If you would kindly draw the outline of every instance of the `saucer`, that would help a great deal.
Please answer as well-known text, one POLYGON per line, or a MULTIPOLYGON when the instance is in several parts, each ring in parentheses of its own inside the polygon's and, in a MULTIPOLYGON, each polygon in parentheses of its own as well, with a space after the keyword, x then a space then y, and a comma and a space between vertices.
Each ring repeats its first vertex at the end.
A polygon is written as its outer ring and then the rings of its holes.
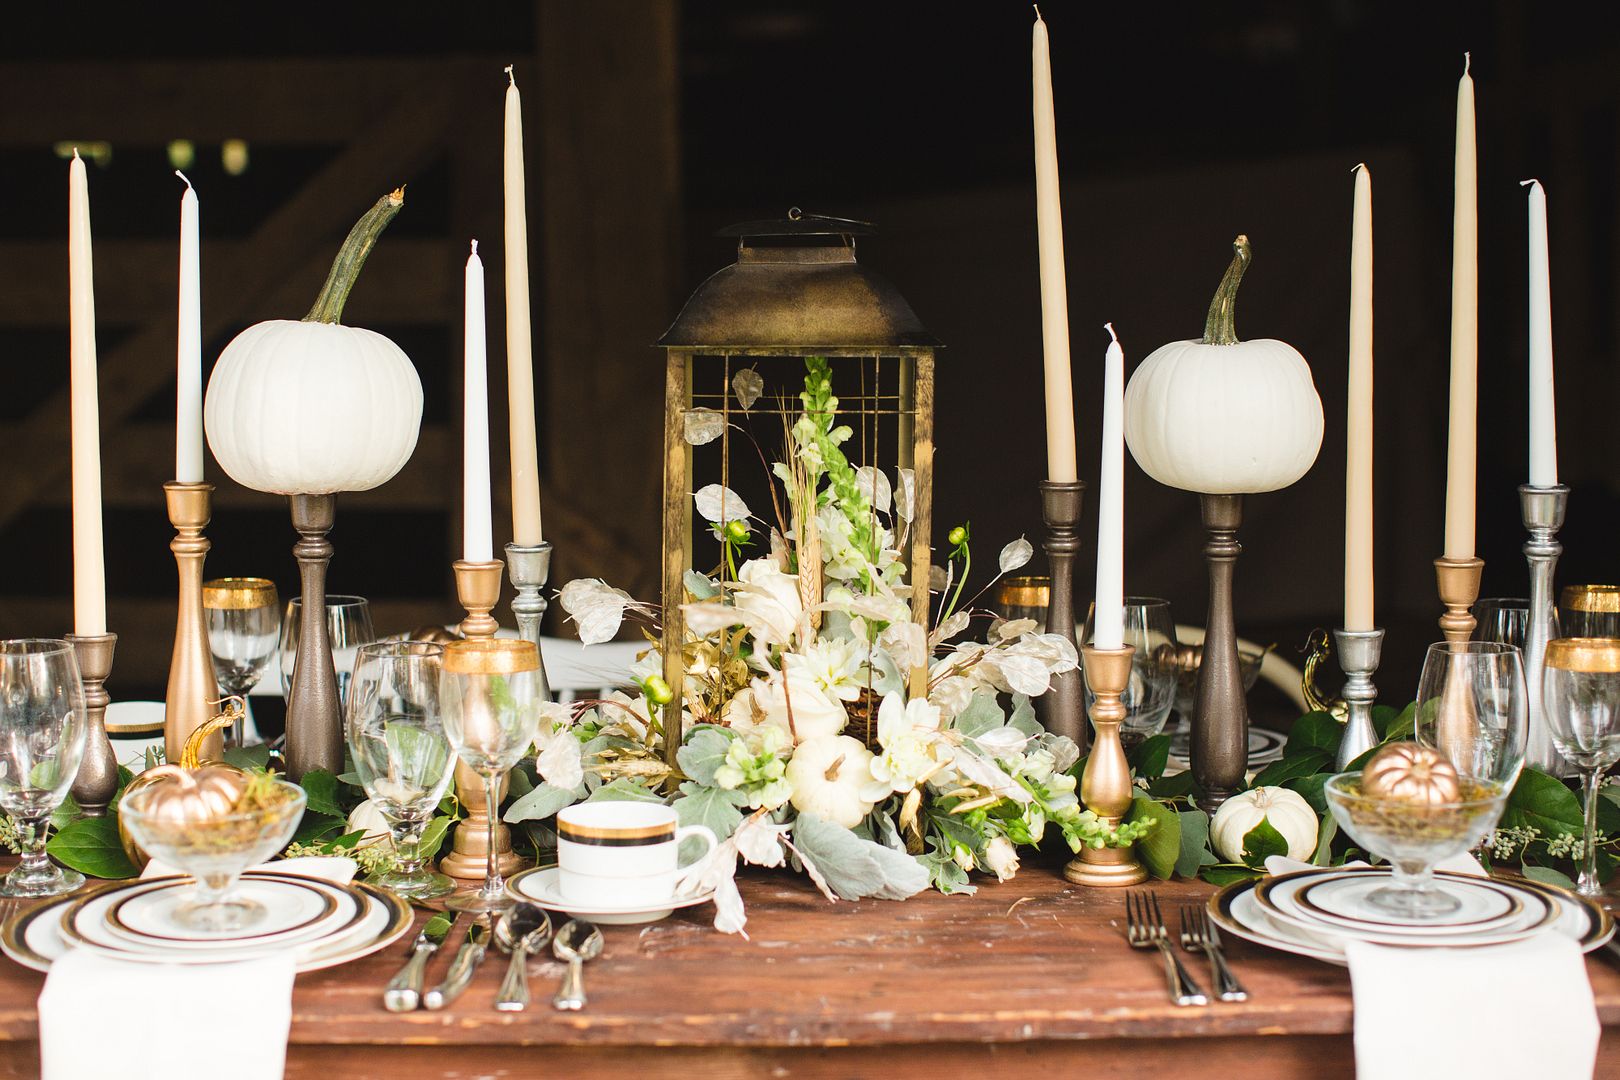
POLYGON ((106 926, 116 938, 140 948, 209 948, 282 945, 322 936, 334 926, 350 921, 360 904, 346 891, 313 879, 277 878, 247 878, 237 886, 236 893, 260 904, 265 916, 246 927, 223 931, 195 930, 176 923, 173 910, 188 900, 194 887, 189 880, 160 881, 145 889, 132 889, 110 904, 103 913, 106 926))
POLYGON ((1389 873, 1368 873, 1362 870, 1324 871, 1307 870, 1262 880, 1253 889, 1253 898, 1272 921, 1285 923, 1312 936, 1400 945, 1483 945, 1513 941, 1539 933, 1559 917, 1559 906, 1541 894, 1502 881, 1468 876, 1439 876, 1435 884, 1459 901, 1458 911, 1437 917, 1420 919, 1391 914, 1367 900, 1368 894, 1391 883, 1389 873))
POLYGON ((695 896, 678 896, 652 906, 642 903, 619 905, 592 904, 580 905, 563 897, 558 886, 559 869, 555 867, 528 869, 507 879, 507 891, 517 899, 531 901, 543 907, 604 925, 634 925, 657 921, 667 917, 676 910, 712 901, 713 890, 695 896))

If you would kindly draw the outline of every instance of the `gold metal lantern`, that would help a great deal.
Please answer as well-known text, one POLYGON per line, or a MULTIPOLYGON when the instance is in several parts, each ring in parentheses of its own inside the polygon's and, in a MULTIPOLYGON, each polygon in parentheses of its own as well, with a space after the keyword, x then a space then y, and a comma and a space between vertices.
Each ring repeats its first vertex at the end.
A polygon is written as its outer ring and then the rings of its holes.
POLYGON ((693 494, 700 486, 693 468, 728 487, 747 470, 756 475, 798 415, 806 357, 824 357, 830 368, 840 423, 850 425, 849 456, 861 464, 912 470, 912 516, 905 548, 913 618, 927 625, 933 458, 934 355, 937 343, 891 283, 856 261, 856 238, 874 232, 869 224, 793 211, 783 220, 749 222, 724 229, 718 235, 737 239, 737 261, 715 273, 696 290, 658 344, 666 353, 662 568, 662 648, 665 678, 675 697, 664 709, 665 755, 674 765, 683 710, 686 574, 694 566, 693 494))

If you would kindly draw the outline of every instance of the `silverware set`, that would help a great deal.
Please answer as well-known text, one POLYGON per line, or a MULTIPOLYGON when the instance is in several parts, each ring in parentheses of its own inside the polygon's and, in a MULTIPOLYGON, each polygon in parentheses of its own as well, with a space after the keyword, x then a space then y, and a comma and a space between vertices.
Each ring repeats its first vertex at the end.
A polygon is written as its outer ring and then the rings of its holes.
POLYGON ((492 942, 510 957, 495 1005, 499 1011, 523 1011, 530 1002, 527 961, 550 942, 555 956, 569 965, 565 978, 552 1003, 558 1010, 579 1010, 587 1003, 583 987, 583 963, 601 954, 604 939, 598 927, 582 920, 570 920, 553 936, 550 917, 544 909, 532 903, 520 903, 496 920, 489 912, 476 915, 440 983, 424 991, 426 970, 431 959, 451 935, 456 922, 455 913, 441 913, 431 918, 414 940, 406 965, 387 983, 383 995, 384 1007, 394 1013, 417 1009, 442 1010, 452 1003, 471 983, 492 942))
MULTIPOLYGON (((1127 942, 1135 949, 1157 949, 1163 959, 1168 991, 1172 1002, 1179 1006, 1209 1005, 1210 998, 1183 965, 1174 948, 1171 935, 1162 913, 1156 893, 1139 891, 1126 893, 1127 915, 1127 942)), ((1179 941, 1183 950, 1193 954, 1203 954, 1209 961, 1212 982, 1219 1000, 1230 1002, 1247 1000, 1249 994, 1231 971, 1223 955, 1218 931, 1202 907, 1187 905, 1181 908, 1179 941)))

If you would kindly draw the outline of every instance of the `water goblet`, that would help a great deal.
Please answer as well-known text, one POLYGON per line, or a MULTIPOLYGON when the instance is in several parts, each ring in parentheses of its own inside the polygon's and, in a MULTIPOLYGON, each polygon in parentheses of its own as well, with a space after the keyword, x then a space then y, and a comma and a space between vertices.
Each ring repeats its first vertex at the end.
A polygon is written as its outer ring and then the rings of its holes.
POLYGON ((1429 647, 1419 682, 1414 719, 1416 742, 1444 753, 1461 777, 1509 791, 1522 768, 1528 732, 1527 692, 1521 650, 1507 643, 1471 641, 1458 643, 1436 642, 1429 647))
POLYGON ((441 704, 445 734, 461 759, 483 779, 488 816, 486 880, 479 890, 450 897, 446 906, 467 911, 501 911, 511 906, 500 871, 497 838, 500 790, 504 774, 529 752, 538 732, 541 704, 545 699, 538 650, 532 642, 507 639, 472 639, 448 643, 444 648, 441 684, 441 704))
MULTIPOLYGON (((358 647, 376 641, 368 601, 360 596, 331 594, 325 597, 329 642, 333 659, 339 702, 345 701, 358 647)), ((281 675, 284 696, 290 696, 299 639, 302 608, 302 598, 293 598, 288 603, 281 630, 281 675)))
POLYGON ((1584 841, 1576 891, 1585 896, 1598 896, 1603 891, 1597 875, 1597 816, 1600 785, 1605 771, 1620 758, 1620 638, 1558 638, 1548 643, 1543 678, 1544 708, 1553 741, 1561 753, 1582 772, 1584 793, 1584 841))
MULTIPOLYGON (((224 695, 241 697, 245 703, 249 693, 263 677, 276 653, 279 633, 278 595, 274 583, 265 578, 231 577, 204 582, 203 593, 209 643, 216 679, 224 695)), ((228 745, 242 746, 248 721, 245 705, 244 714, 229 728, 228 745)))
POLYGON ((11 897, 49 897, 71 892, 85 881, 80 873, 55 867, 45 853, 47 823, 52 812, 62 803, 78 772, 88 733, 81 677, 72 645, 57 639, 17 639, 0 641, 0 806, 14 820, 22 859, 0 885, 0 895, 11 897))
MULTIPOLYGON (((1124 644, 1134 646, 1131 676, 1120 700, 1128 712, 1120 728, 1121 742, 1129 748, 1162 731, 1175 699, 1177 678, 1174 656, 1178 644, 1169 601, 1150 597, 1125 597, 1124 602, 1124 644)), ((1095 607, 1092 603, 1080 636, 1083 644, 1092 644, 1095 607)), ((1093 697, 1087 688, 1086 705, 1089 711, 1093 697)))
POLYGON ((443 646, 426 641, 373 643, 359 647, 346 710, 346 734, 355 769, 369 798, 388 822, 396 866, 376 882, 413 901, 441 896, 453 892, 454 884, 448 876, 425 869, 420 847, 424 830, 453 778, 456 755, 446 736, 439 707, 443 646))
MULTIPOLYGON (((1529 619, 1529 600, 1522 598, 1483 598, 1476 602, 1473 609, 1477 624, 1473 636, 1474 640, 1508 644, 1522 649, 1525 645, 1529 619)), ((1557 636, 1557 615, 1554 611, 1553 636, 1557 636)))
POLYGON ((1609 638, 1620 637, 1620 586, 1609 584, 1574 584, 1563 587, 1558 612, 1562 633, 1571 637, 1594 638, 1609 638))

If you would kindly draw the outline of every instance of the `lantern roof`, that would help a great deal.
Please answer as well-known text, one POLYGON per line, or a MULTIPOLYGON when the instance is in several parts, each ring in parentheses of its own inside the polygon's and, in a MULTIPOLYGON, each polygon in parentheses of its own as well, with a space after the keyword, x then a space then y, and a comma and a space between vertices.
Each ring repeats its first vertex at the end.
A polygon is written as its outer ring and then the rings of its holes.
POLYGON ((715 273, 694 292, 659 343, 660 347, 795 350, 811 355, 819 349, 933 348, 938 344, 893 285, 855 260, 855 237, 876 232, 870 223, 803 213, 794 208, 785 219, 742 223, 720 230, 717 235, 738 238, 738 261, 715 273))

